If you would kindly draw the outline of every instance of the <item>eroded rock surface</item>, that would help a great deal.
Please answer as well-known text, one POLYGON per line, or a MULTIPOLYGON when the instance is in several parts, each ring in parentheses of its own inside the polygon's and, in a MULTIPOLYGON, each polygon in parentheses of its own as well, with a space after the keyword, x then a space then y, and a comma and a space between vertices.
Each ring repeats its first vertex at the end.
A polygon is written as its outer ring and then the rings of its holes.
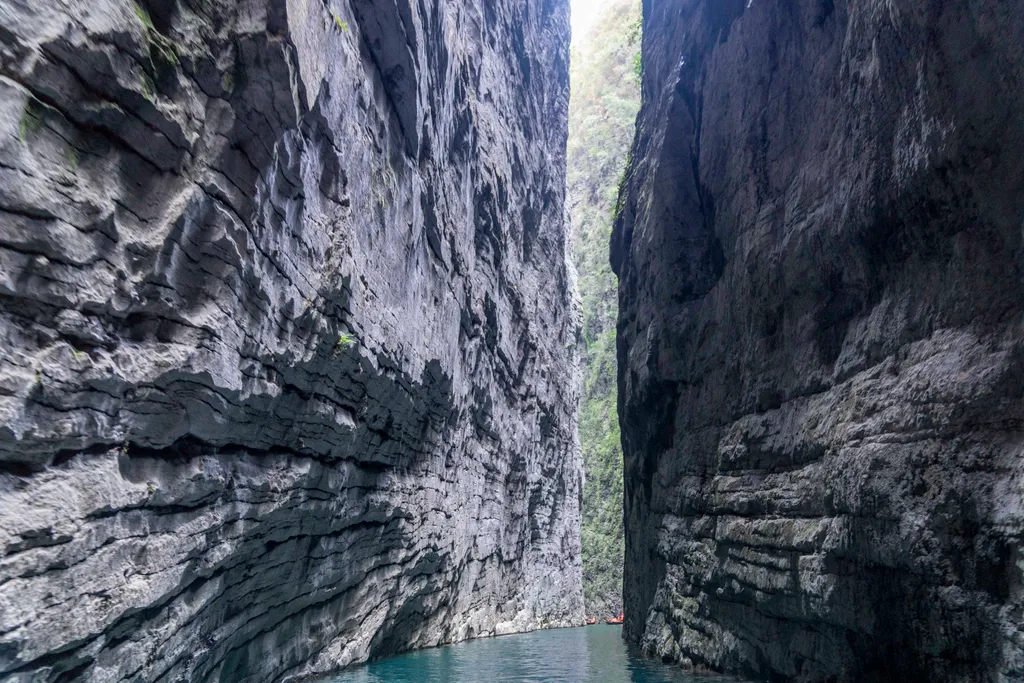
POLYGON ((1024 453, 1021 436, 1024 425, 1024 246, 1024 12, 1016 3, 858 0, 647 0, 644 4, 644 105, 611 252, 620 281, 619 339, 620 403, 626 472, 626 633, 654 656, 771 679, 807 681, 1013 681, 1024 679, 1024 453))
POLYGON ((578 520, 581 471, 575 433, 577 321, 565 259, 563 208, 568 69, 568 10, 566 2, 398 0, 101 0, 0 0, 0 678, 6 681, 263 681, 295 679, 401 649, 582 621, 578 520))

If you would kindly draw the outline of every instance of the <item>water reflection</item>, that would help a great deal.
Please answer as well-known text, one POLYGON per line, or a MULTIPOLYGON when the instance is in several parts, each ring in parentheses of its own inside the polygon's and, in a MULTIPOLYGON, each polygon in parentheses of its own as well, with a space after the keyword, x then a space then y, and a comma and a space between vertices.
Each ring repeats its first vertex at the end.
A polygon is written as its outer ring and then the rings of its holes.
POLYGON ((559 630, 473 641, 455 646, 422 651, 380 661, 325 679, 321 683, 478 683, 484 681, 515 683, 692 683, 711 681, 718 683, 736 679, 688 675, 677 668, 637 657, 630 653, 621 638, 621 627, 600 625, 584 628, 559 630))

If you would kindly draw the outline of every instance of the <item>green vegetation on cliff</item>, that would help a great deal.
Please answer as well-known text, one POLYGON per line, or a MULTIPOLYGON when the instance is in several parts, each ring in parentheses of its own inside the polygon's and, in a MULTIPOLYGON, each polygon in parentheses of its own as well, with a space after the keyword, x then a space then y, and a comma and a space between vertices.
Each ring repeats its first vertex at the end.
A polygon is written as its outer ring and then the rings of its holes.
POLYGON ((578 273, 584 320, 584 388, 580 422, 580 435, 586 475, 582 513, 582 539, 584 590, 587 614, 600 617, 622 611, 623 522, 622 459, 616 404, 616 352, 617 284, 608 262, 611 220, 618 193, 618 184, 632 139, 640 97, 636 68, 639 43, 640 3, 636 0, 609 0, 590 32, 574 40, 568 152, 568 185, 573 244, 573 261, 578 273))

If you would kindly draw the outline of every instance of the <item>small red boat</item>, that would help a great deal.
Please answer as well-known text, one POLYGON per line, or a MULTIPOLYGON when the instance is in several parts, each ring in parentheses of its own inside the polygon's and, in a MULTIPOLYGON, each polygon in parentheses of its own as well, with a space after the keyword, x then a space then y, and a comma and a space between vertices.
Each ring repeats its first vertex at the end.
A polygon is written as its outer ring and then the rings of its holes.
POLYGON ((605 619, 606 624, 616 625, 624 623, 624 613, 619 613, 621 614, 617 617, 605 619))
POLYGON ((590 625, 594 625, 598 623, 598 619, 597 618, 589 617, 585 617, 585 624, 589 626, 590 625))

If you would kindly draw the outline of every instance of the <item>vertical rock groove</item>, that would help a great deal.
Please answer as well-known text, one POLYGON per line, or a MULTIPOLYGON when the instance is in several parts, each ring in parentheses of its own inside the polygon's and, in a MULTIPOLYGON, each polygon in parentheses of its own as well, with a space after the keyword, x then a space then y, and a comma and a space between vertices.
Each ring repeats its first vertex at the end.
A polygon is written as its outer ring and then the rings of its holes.
POLYGON ((566 259, 563 214, 568 88, 568 8, 566 2, 399 0, 106 0, 78 2, 0 0, 0 625, 0 677, 7 681, 291 681, 392 652, 479 636, 581 623, 579 500, 582 477, 576 432, 577 317, 566 259))
POLYGON ((1021 234, 1024 227, 1024 13, 1013 3, 861 0, 644 1, 644 102, 610 253, 620 283, 619 401, 626 474, 626 635, 657 657, 776 681, 1009 681, 1024 677, 1021 537, 1024 530, 1024 461, 1021 456, 1024 320, 1021 234))

